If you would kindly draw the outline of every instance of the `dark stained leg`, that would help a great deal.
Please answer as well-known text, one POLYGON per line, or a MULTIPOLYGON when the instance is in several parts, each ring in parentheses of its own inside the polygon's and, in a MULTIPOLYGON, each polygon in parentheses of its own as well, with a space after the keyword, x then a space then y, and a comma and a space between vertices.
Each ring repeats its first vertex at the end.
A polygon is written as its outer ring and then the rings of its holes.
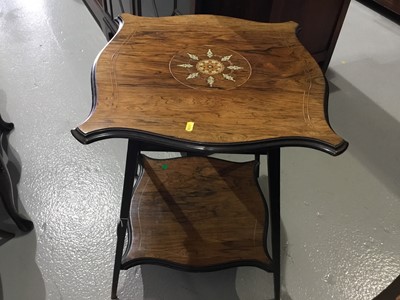
POLYGON ((281 283, 280 272, 280 148, 275 148, 268 151, 268 172, 269 190, 271 218, 272 247, 272 251, 274 270, 274 288, 275 300, 280 300, 280 287, 281 283))
POLYGON ((12 123, 8 123, 4 121, 1 117, 1 114, 0 117, 0 132, 8 132, 12 130, 14 128, 14 124, 12 123))
POLYGON ((131 140, 129 140, 126 160, 123 192, 121 206, 120 217, 120 221, 118 225, 117 232, 117 242, 114 269, 112 286, 111 299, 117 299, 117 290, 121 266, 121 262, 123 251, 124 242, 128 224, 129 213, 131 201, 134 182, 135 177, 137 173, 138 163, 139 147, 131 140))
POLYGON ((16 235, 14 234, 0 229, 0 238, 3 238, 0 241, 0 246, 4 244, 9 240, 13 238, 16 235))
MULTIPOLYGON (((7 212, 16 224, 19 229, 24 232, 30 232, 33 228, 33 223, 30 221, 25 219, 19 215, 16 209, 14 201, 12 181, 11 180, 10 175, 1 155, 2 155, 2 151, 0 151, 0 198, 4 205, 7 212)), ((2 138, 4 134, 8 133, 10 131, 14 128, 14 124, 5 122, 0 115, 0 137, 2 138)), ((3 146, 1 138, 0 140, 0 148, 3 146)))

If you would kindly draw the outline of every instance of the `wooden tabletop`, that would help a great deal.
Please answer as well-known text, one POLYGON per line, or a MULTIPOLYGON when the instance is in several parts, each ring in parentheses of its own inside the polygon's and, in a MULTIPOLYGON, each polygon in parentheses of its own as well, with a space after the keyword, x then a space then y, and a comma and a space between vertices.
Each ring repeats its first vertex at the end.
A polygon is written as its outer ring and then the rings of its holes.
POLYGON ((230 149, 235 152, 260 150, 272 146, 302 146, 314 148, 336 155, 344 151, 348 144, 332 130, 327 119, 327 85, 320 68, 296 37, 297 23, 261 23, 219 16, 197 15, 151 18, 123 14, 120 18, 120 30, 97 57, 92 73, 93 107, 87 120, 71 132, 83 143, 89 143, 100 139, 116 137, 132 138, 140 141, 190 150, 225 151, 230 149))

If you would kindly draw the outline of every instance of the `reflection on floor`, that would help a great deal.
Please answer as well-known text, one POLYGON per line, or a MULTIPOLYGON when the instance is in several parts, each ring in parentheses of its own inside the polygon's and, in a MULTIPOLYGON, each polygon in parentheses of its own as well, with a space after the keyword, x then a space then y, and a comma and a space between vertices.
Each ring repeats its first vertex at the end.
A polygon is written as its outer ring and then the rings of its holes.
MULTIPOLYGON (((105 39, 81 1, 19 0, 0 2, 0 110, 5 119, 14 121, 15 129, 9 139, 9 162, 21 167, 18 189, 19 206, 35 222, 35 232, 12 239, 0 247, 0 300, 109 299, 115 242, 115 228, 118 219, 126 142, 118 140, 99 142, 86 147, 76 142, 68 131, 86 118, 91 106, 90 71, 93 60, 105 43, 105 39)), ((282 150, 282 222, 284 299, 304 300, 313 299, 358 300, 371 299, 400 274, 400 186, 400 125, 399 79, 400 75, 400 27, 353 0, 327 74, 331 90, 329 112, 332 127, 350 143, 349 151, 336 158, 310 149, 290 148, 282 150)), ((120 299, 272 299, 272 276, 255 268, 240 268, 211 273, 186 273, 154 266, 144 266, 121 272, 120 299)))

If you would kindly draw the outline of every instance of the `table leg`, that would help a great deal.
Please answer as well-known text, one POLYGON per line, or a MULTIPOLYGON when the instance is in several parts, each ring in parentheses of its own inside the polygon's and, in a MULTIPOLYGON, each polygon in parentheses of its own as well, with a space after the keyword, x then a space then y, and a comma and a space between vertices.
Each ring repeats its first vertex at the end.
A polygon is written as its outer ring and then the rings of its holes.
POLYGON ((15 124, 6 122, 1 118, 1 114, 0 116, 0 132, 8 132, 12 130, 14 127, 14 125, 15 124))
POLYGON ((131 8, 130 13, 134 15, 136 15, 136 0, 131 0, 130 7, 131 8))
POLYGON ((0 246, 4 244, 11 239, 15 237, 15 234, 13 233, 8 232, 0 229, 0 238, 1 238, 0 242, 0 246))
POLYGON ((142 4, 141 0, 138 0, 137 5, 137 14, 138 16, 142 16, 142 4))
POLYGON ((113 278, 112 286, 111 299, 117 299, 117 290, 121 266, 121 262, 123 251, 124 242, 128 224, 129 213, 133 189, 134 181, 135 177, 137 173, 138 164, 139 146, 129 139, 126 161, 124 182, 121 206, 120 217, 120 221, 118 225, 117 232, 117 242, 115 258, 113 278))
POLYGON ((269 187, 270 209, 271 223, 272 245, 272 251, 274 271, 274 288, 275 300, 280 300, 280 286, 281 282, 280 277, 280 149, 276 148, 268 151, 268 175, 269 187))
POLYGON ((24 232, 28 232, 32 230, 34 226, 31 221, 26 219, 19 215, 15 206, 14 201, 13 192, 13 188, 10 176, 8 171, 0 155, 0 197, 8 214, 15 223, 20 230, 24 232))
MULTIPOLYGON (((24 232, 30 232, 33 228, 33 224, 31 221, 24 218, 19 215, 15 206, 14 199, 13 191, 13 187, 10 175, 6 165, 2 158, 2 144, 0 144, 0 198, 2 201, 7 212, 12 219, 20 230, 24 232)), ((9 132, 14 128, 14 124, 6 122, 0 117, 0 137, 2 138, 3 134, 7 134, 9 132)), ((4 142, 0 138, 0 143, 4 142)))

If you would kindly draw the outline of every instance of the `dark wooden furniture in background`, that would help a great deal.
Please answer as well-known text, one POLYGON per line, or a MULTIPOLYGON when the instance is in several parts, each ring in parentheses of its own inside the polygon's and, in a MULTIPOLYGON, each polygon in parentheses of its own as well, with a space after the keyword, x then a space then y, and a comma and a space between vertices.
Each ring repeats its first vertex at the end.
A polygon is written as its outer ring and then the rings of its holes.
MULTIPOLYGON (((207 0, 197 0, 195 6, 195 14, 209 14, 222 15, 251 20, 265 22, 277 22, 294 21, 298 23, 301 29, 298 34, 300 40, 324 71, 327 69, 336 44, 350 1, 351 0, 236 0, 227 0, 223 1, 207 0)), ((117 25, 112 22, 113 18, 118 16, 121 11, 121 6, 119 0, 83 0, 102 29, 108 40, 116 31, 117 25)), ((136 7, 134 4, 136 0, 132 0, 128 5, 124 5, 125 12, 140 15, 141 9, 140 5, 142 1, 136 1, 136 7)))
POLYGON ((327 85, 321 69, 296 36, 296 24, 292 22, 270 24, 212 15, 197 15, 151 18, 122 14, 120 21, 122 27, 98 57, 92 75, 93 107, 88 119, 71 132, 84 145, 105 138, 129 138, 112 290, 112 298, 117 299, 116 295, 120 270, 138 263, 154 263, 187 270, 203 271, 243 265, 257 266, 274 273, 275 299, 280 299, 280 148, 290 146, 309 147, 334 155, 344 152, 348 144, 332 130, 327 119, 327 85), (257 186, 250 169, 259 161, 260 155, 267 155, 268 179, 272 241, 272 262, 265 248, 265 234, 266 216, 263 212, 264 201, 257 193, 257 186), (242 165, 212 160, 204 156, 215 153, 239 153, 254 154, 255 163, 242 165), (143 158, 141 150, 187 152, 190 156, 168 161, 153 162, 143 158), (245 222, 243 235, 232 235, 232 231, 238 231, 237 224, 231 220, 245 222), (210 222, 203 225, 196 215, 210 216, 210 222), (126 230, 130 233, 128 241, 128 252, 123 253, 126 230), (237 167, 243 168, 239 172, 245 178, 238 178, 237 167), (221 203, 229 203, 221 213, 221 203), (154 219, 166 226, 155 226, 154 219), (185 187, 178 180, 183 180, 189 185, 185 187), (157 243, 161 233, 163 237, 161 244, 157 243), (159 233, 168 228, 173 232, 159 233), (229 200, 219 198, 225 195, 229 200), (222 232, 214 229, 219 226, 222 232))
MULTIPOLYGON (((103 32, 107 40, 110 40, 117 30, 117 25, 113 19, 113 11, 115 9, 108 4, 112 3, 117 4, 117 1, 99 0, 82 0, 103 32)), ((135 8, 134 6, 130 8, 131 13, 135 14, 135 8)))
POLYGON ((377 296, 372 300, 400 300, 400 274, 390 285, 377 296))
POLYGON ((328 66, 334 49, 350 2, 350 0, 267 0, 234 0, 226 1, 204 0, 196 1, 196 13, 201 13, 223 15, 257 21, 268 22, 277 22, 294 21, 299 24, 300 32, 298 32, 298 37, 305 47, 325 71, 328 66))
POLYGON ((372 0, 374 1, 380 5, 393 12, 398 15, 400 15, 400 0, 372 0))
POLYGON ((370 9, 374 11, 398 25, 400 25, 400 0, 358 0, 356 1, 364 5, 370 9))

